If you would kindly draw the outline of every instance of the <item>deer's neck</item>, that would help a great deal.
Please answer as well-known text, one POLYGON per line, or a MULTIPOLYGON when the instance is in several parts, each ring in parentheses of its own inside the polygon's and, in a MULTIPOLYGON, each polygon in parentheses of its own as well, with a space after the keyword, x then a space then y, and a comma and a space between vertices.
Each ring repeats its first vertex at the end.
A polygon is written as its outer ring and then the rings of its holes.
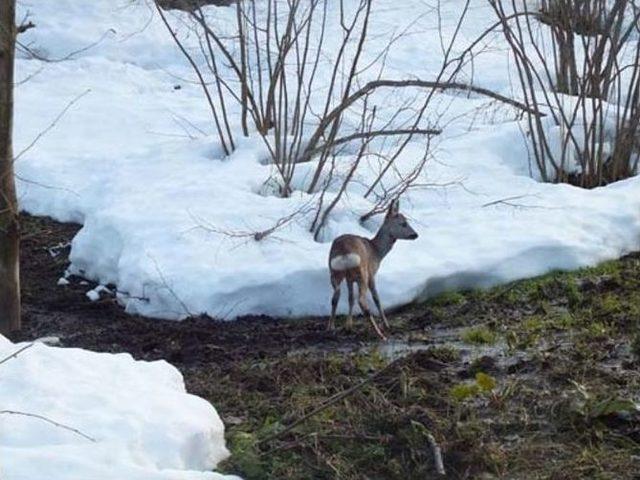
POLYGON ((381 228, 376 235, 371 241, 371 243, 379 258, 381 260, 386 256, 393 247, 395 243, 396 239, 391 236, 384 228, 381 228))

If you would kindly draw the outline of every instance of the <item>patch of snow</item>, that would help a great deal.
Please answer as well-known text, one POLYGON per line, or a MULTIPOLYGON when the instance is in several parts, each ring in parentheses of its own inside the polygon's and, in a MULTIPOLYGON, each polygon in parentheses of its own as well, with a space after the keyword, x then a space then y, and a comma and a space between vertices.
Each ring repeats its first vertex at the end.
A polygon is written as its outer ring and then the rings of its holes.
POLYGON ((51 256, 51 257, 55 258, 60 255, 60 253, 69 247, 70 247, 70 243, 66 242, 68 243, 60 243, 57 245, 48 248, 48 251, 51 256))
POLYGON ((93 289, 88 291, 85 295, 93 302, 98 301, 101 297, 101 293, 104 293, 108 295, 112 295, 113 293, 110 289, 103 285, 98 285, 93 289))
POLYGON ((59 286, 66 286, 70 284, 69 280, 66 279, 68 278, 62 277, 58 279, 57 284, 59 286))
MULTIPOLYGON (((318 244, 308 232, 314 211, 299 215, 260 242, 253 241, 250 233, 272 228, 279 220, 318 199, 303 192, 317 163, 298 165, 293 183, 298 190, 287 200, 269 194, 275 170, 261 141, 255 135, 247 139, 239 135, 239 109, 229 101, 231 123, 235 127, 238 149, 226 159, 216 138, 199 133, 213 131, 211 116, 198 84, 180 81, 181 89, 175 89, 176 78, 193 79, 192 72, 148 2, 127 0, 41 0, 28 6, 36 28, 28 31, 21 40, 56 60, 98 42, 61 63, 22 58, 17 61, 17 81, 33 76, 16 87, 16 152, 20 152, 74 99, 86 92, 41 140, 16 161, 21 209, 84 225, 72 242, 70 272, 103 284, 113 284, 127 295, 116 295, 128 312, 174 320, 201 313, 227 319, 246 314, 296 316, 329 314, 331 292, 327 262, 330 241, 344 232, 372 236, 381 218, 360 226, 358 217, 372 208, 372 200, 363 198, 363 186, 377 176, 381 166, 374 159, 359 169, 347 192, 335 208, 318 244)), ((414 242, 399 242, 383 263, 377 281, 384 306, 393 307, 450 289, 485 287, 558 269, 572 269, 611 259, 640 248, 640 178, 634 178, 589 192, 566 185, 540 184, 534 177, 520 124, 509 109, 487 106, 486 98, 448 93, 435 96, 432 113, 448 126, 436 142, 437 154, 417 183, 444 186, 412 189, 402 198, 402 210, 421 237, 414 242)), ((423 0, 379 0, 375 5, 363 66, 383 49, 391 33, 408 27, 411 33, 395 42, 387 59, 387 78, 435 78, 443 61, 437 27, 440 20, 445 39, 454 32, 463 1, 442 2, 443 14, 418 15, 425 7, 423 0)), ((513 97, 506 43, 496 34, 490 47, 474 58, 473 71, 465 71, 475 84, 513 97)), ((473 5, 462 27, 458 50, 495 21, 489 4, 473 5)), ((407 171, 424 153, 424 139, 415 138, 398 161, 399 171, 407 171)), ((222 25, 233 23, 234 9, 208 7, 206 12, 222 25)), ((369 100, 379 104, 379 116, 402 100, 386 96, 369 100)), ((337 158, 337 176, 344 175, 353 158, 348 152, 337 158)), ((340 37, 338 22, 329 22, 328 42, 340 37)), ((326 84, 330 69, 319 69, 318 85, 326 84)), ((325 205, 337 194, 339 183, 330 186, 325 205)), ((182 14, 171 12, 169 18, 180 29, 182 14)), ((197 50, 197 40, 191 35, 186 46, 197 50)), ((345 294, 340 309, 346 311, 345 294)))
POLYGON ((100 295, 99 292, 94 289, 88 291, 84 294, 93 302, 97 301, 100 299, 100 295))
MULTIPOLYGON (((176 480, 231 480, 237 477, 225 476, 210 471, 228 455, 223 436, 224 427, 215 409, 203 399, 186 393, 182 376, 174 367, 163 361, 150 362, 136 361, 128 354, 111 354, 90 352, 85 350, 50 347, 37 342, 0 366, 0 478, 10 480, 32 480, 48 478, 58 480, 176 480)), ((27 345, 12 343, 0 335, 0 359, 7 357, 27 345)))

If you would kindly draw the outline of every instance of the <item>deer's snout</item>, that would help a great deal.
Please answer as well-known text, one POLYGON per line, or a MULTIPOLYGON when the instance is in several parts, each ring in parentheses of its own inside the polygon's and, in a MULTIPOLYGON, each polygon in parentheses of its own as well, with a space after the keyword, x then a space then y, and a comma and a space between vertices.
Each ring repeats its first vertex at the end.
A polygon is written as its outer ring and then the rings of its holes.
POLYGON ((418 238, 419 236, 418 234, 414 232, 415 233, 413 233, 408 237, 410 240, 414 240, 418 238))

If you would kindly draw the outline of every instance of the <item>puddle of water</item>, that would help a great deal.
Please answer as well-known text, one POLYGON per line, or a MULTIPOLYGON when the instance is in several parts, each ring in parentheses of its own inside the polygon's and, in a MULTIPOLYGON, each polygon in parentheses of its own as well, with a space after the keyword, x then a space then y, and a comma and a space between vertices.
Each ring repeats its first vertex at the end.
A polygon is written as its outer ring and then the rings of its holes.
POLYGON ((429 342, 413 342, 408 340, 396 339, 391 339, 386 342, 382 342, 378 344, 373 344, 363 347, 361 351, 366 352, 375 351, 385 358, 392 360, 397 358, 404 357, 416 352, 427 350, 435 345, 429 342))
POLYGON ((463 342, 458 339, 446 341, 427 341, 418 343, 408 340, 399 339, 377 344, 373 344, 362 347, 358 351, 363 353, 375 351, 384 357, 390 360, 394 360, 398 358, 404 357, 416 352, 428 350, 435 347, 447 347, 457 351, 463 364, 469 364, 480 358, 487 356, 493 358, 498 366, 507 367, 518 362, 526 355, 520 352, 509 352, 506 344, 502 342, 491 345, 470 345, 463 342))
POLYGON ((499 367, 507 367, 517 363, 526 357, 526 352, 510 352, 505 342, 500 342, 490 345, 474 345, 465 343, 460 340, 463 328, 450 328, 436 327, 426 332, 423 338, 402 337, 391 338, 385 342, 357 343, 357 342, 330 347, 316 346, 289 351, 287 357, 315 356, 319 357, 334 353, 343 354, 365 354, 374 352, 389 360, 393 360, 436 347, 447 347, 458 351, 462 364, 469 364, 484 356, 492 357, 499 367))

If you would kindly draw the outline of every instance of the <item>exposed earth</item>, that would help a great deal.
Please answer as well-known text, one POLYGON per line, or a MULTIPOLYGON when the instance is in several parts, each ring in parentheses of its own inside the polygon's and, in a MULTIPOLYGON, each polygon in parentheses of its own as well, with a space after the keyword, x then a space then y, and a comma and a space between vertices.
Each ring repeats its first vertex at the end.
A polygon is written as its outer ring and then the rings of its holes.
POLYGON ((140 360, 166 359, 183 372, 188 390, 211 401, 227 425, 227 440, 233 455, 219 469, 249 479, 323 479, 504 478, 515 479, 640 478, 640 360, 640 253, 577 272, 553 274, 484 291, 444 294, 424 304, 408 306, 390 317, 393 330, 387 343, 380 343, 365 321, 359 320, 354 331, 325 332, 323 318, 287 320, 253 316, 228 323, 200 317, 176 323, 126 315, 109 294, 94 303, 84 294, 94 286, 73 277, 68 285, 57 285, 68 264, 69 241, 80 227, 24 215, 23 220, 22 261, 24 328, 13 340, 57 336, 61 345, 110 352, 128 352, 140 360), (446 476, 439 476, 434 459, 437 448, 441 449, 446 476))

